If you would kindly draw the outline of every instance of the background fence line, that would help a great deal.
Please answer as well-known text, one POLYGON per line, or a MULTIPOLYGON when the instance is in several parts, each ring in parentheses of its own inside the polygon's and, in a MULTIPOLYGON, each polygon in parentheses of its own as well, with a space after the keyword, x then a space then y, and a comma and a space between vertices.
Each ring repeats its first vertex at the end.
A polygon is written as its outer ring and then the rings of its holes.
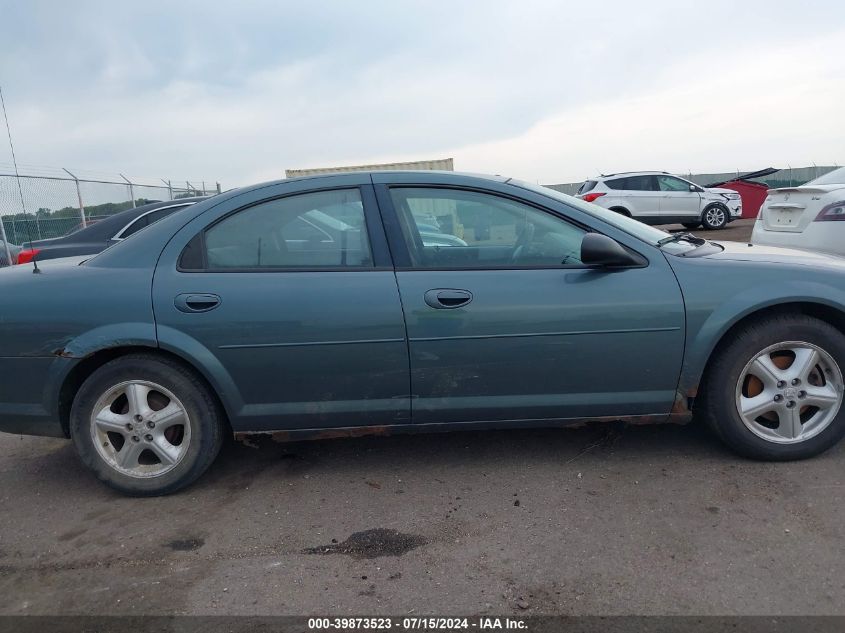
POLYGON ((0 217, 8 242, 19 245, 34 240, 60 237, 118 212, 152 202, 219 193, 221 189, 219 182, 202 180, 145 179, 129 178, 121 174, 102 174, 73 169, 22 166, 18 177, 11 166, 0 164, 0 217), (21 193, 23 197, 25 210, 21 208, 21 193))

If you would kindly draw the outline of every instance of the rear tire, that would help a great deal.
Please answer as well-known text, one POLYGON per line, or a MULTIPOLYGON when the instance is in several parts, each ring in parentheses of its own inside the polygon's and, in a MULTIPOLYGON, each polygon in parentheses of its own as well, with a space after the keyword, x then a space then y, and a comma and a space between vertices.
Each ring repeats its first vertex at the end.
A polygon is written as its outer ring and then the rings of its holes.
POLYGON ((631 217, 632 217, 631 212, 626 209, 622 207, 613 207, 609 209, 609 210, 617 213, 624 216, 631 217))
POLYGON ((843 405, 843 376, 841 368, 845 367, 845 334, 827 323, 805 315, 793 314, 769 317, 744 326, 731 334, 731 343, 719 351, 709 367, 702 390, 704 400, 698 413, 726 444, 736 452, 750 458, 775 461, 798 460, 818 455, 835 445, 845 434, 845 409, 843 405))
POLYGON ((208 388, 192 371, 177 362, 152 354, 132 354, 106 363, 85 380, 73 402, 70 419, 70 434, 80 458, 102 482, 125 494, 133 496, 154 496, 172 493, 190 484, 203 474, 217 456, 223 441, 224 415, 208 388))

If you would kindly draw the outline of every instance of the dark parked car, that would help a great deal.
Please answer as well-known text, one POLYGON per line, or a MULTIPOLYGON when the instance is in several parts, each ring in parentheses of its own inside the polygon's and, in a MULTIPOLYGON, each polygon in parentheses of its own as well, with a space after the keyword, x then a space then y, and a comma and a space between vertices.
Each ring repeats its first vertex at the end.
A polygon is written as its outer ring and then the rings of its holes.
POLYGON ((30 263, 34 258, 38 261, 83 255, 92 255, 98 253, 167 215, 203 200, 208 197, 191 197, 170 201, 150 203, 92 222, 85 228, 81 228, 62 237, 26 242, 17 255, 17 264, 30 263))
POLYGON ((554 426, 589 420, 686 422, 695 414, 737 452, 755 458, 782 460, 810 457, 834 445, 845 433, 842 368, 845 364, 845 260, 815 254, 673 235, 552 190, 506 178, 427 172, 372 172, 287 180, 228 192, 187 208, 83 262, 45 262, 38 276, 20 266, 0 270, 0 430, 71 438, 82 459, 102 481, 130 495, 170 493, 197 479, 215 459, 225 435, 268 434, 279 440, 457 429, 554 426), (449 246, 425 242, 416 219, 447 232, 456 239, 449 246))

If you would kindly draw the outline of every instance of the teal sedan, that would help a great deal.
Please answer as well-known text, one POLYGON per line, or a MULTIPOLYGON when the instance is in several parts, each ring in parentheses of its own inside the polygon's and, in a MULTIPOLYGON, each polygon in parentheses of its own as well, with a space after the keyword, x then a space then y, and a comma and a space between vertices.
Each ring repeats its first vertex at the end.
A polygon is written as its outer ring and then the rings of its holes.
POLYGON ((708 424, 738 454, 757 459, 790 460, 813 456, 833 446, 845 433, 842 368, 845 356, 845 259, 802 252, 704 240, 689 234, 670 234, 557 192, 508 178, 432 172, 363 172, 287 180, 231 191, 178 211, 85 261, 56 260, 0 270, 0 431, 71 438, 83 462, 105 483, 132 496, 174 492, 197 479, 213 462, 226 436, 268 435, 285 440, 463 429, 561 426, 591 421, 686 422, 695 417, 708 424))

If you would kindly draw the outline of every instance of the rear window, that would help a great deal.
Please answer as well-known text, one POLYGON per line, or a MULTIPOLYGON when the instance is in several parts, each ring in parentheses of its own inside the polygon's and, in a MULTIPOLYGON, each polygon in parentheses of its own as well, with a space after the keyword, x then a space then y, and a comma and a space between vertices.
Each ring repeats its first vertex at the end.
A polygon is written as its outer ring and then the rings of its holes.
POLYGON ((805 184, 809 185, 832 185, 845 184, 845 167, 841 167, 830 172, 805 184))
POLYGON ((594 180, 587 180, 581 185, 577 192, 579 194, 584 194, 594 189, 598 182, 594 180))

